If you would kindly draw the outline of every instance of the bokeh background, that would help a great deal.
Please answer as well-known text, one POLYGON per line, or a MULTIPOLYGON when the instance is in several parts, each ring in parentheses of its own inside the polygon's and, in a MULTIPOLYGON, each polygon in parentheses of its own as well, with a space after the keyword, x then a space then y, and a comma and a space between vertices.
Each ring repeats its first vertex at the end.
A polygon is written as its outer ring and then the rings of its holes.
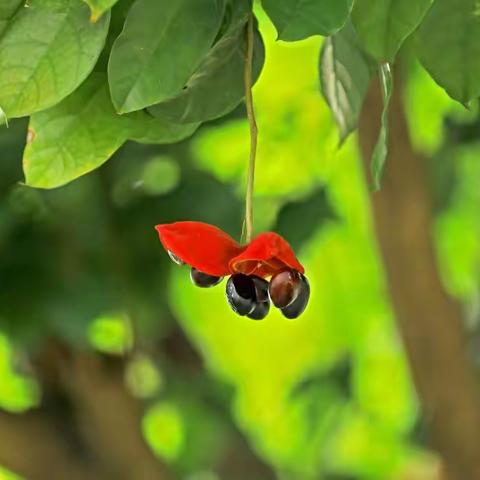
MULTIPOLYGON (((223 284, 207 291, 191 285, 188 269, 174 265, 161 247, 153 225, 185 219, 214 223, 239 239, 241 229, 249 138, 243 107, 222 120, 205 124, 187 141, 167 147, 127 144, 103 168, 52 192, 22 186, 21 159, 27 124, 20 120, 0 129, 0 396, 0 459, 2 480, 19 478, 11 466, 7 445, 39 472, 38 478, 94 478, 76 467, 88 457, 111 459, 111 472, 97 478, 220 480, 419 480, 438 479, 438 458, 427 446, 425 428, 396 326, 372 223, 368 194, 355 135, 338 149, 338 134, 328 108, 319 92, 317 59, 322 40, 318 37, 290 44, 275 41, 275 29, 260 12, 260 27, 266 43, 266 65, 254 91, 260 136, 256 176, 255 231, 274 230, 285 236, 296 250, 312 286, 311 303, 303 317, 290 322, 274 311, 262 323, 235 316, 226 303, 223 284), (163 467, 156 477, 141 468, 150 454, 163 467), (53 446, 50 431, 64 439, 72 458, 53 446), (40 411, 48 426, 30 429, 27 419, 40 411), (48 474, 54 463, 66 461, 68 476, 48 474), (16 419, 25 434, 15 430, 16 419)), ((425 156, 435 214, 433 236, 443 281, 449 293, 461 302, 473 360, 478 352, 480 229, 480 148, 476 107, 468 112, 453 102, 410 58, 405 48, 403 101, 414 147, 425 156)))

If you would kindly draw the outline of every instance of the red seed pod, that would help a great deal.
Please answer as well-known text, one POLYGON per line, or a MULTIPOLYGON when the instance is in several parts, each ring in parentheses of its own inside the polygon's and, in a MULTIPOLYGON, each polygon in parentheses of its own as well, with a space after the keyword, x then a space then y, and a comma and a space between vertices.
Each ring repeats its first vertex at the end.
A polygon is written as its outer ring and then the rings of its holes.
POLYGON ((186 221, 156 226, 161 242, 174 262, 178 264, 188 264, 191 268, 191 279, 197 285, 203 287, 213 286, 220 282, 222 277, 232 275, 227 283, 227 299, 234 310, 241 315, 246 315, 254 319, 263 319, 268 313, 271 299, 273 304, 280 309, 286 318, 295 318, 301 314, 307 305, 310 293, 308 282, 304 276, 304 270, 287 241, 279 235, 273 232, 262 233, 252 240, 248 245, 242 246, 226 233, 215 226, 200 222, 186 221), (269 285, 265 279, 272 277, 269 285))

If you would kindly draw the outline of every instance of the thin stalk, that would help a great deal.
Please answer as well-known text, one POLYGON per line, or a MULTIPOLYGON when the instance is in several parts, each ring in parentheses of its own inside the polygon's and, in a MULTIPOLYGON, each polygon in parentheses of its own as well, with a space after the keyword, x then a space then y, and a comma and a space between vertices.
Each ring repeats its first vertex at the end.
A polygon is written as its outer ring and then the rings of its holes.
POLYGON ((244 73, 245 99, 250 132, 250 151, 246 192, 245 213, 245 239, 247 243, 251 241, 253 234, 253 204, 254 182, 255 166, 257 145, 258 133, 253 103, 252 88, 253 79, 252 71, 254 43, 254 19, 253 12, 251 12, 247 23, 246 46, 246 55, 244 73))

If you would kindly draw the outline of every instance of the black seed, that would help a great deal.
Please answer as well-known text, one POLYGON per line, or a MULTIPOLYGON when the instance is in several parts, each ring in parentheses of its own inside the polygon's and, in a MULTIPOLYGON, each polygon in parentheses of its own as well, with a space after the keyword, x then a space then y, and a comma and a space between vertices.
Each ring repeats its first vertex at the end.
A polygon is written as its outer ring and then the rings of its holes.
POLYGON ((269 302, 269 296, 268 291, 269 285, 267 281, 260 277, 252 275, 251 277, 254 283, 255 287, 256 298, 257 302, 269 302))
POLYGON ((168 254, 172 261, 178 265, 184 265, 185 263, 179 257, 169 250, 167 250, 168 254))
POLYGON ((268 300, 265 302, 257 302, 254 307, 253 311, 246 316, 249 318, 255 320, 261 320, 265 318, 269 312, 270 308, 270 303, 268 300))
POLYGON ((214 276, 206 274, 192 267, 191 269, 190 276, 193 283, 197 286, 203 288, 207 288, 212 287, 218 284, 222 281, 223 277, 214 276))
POLYGON ((294 319, 300 316, 304 311, 308 303, 310 295, 310 288, 309 283, 307 279, 304 275, 300 274, 301 282, 299 292, 297 298, 289 305, 281 309, 282 314, 289 319, 294 319))
POLYGON ((271 280, 269 286, 269 293, 272 303, 278 308, 284 308, 291 304, 298 297, 302 282, 300 273, 293 270, 285 270, 274 275, 271 280))
POLYGON ((250 314, 254 310, 256 301, 256 295, 255 284, 252 278, 243 274, 234 274, 229 279, 226 286, 226 294, 228 302, 232 309, 238 314, 242 316, 250 314))

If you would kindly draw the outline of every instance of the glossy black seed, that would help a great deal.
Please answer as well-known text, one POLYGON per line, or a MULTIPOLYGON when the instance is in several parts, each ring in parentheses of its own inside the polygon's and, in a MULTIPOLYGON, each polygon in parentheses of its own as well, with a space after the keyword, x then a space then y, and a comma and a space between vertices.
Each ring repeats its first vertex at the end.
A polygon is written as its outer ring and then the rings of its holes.
POLYGON ((269 285, 267 281, 260 277, 253 275, 249 277, 253 280, 255 286, 256 300, 258 302, 269 302, 269 292, 268 294, 269 285))
POLYGON ((300 273, 293 270, 285 270, 274 275, 271 280, 269 286, 269 293, 272 303, 278 308, 284 308, 291 304, 296 299, 299 294, 302 282, 300 273))
POLYGON ((310 296, 310 288, 309 283, 307 279, 304 275, 300 274, 301 281, 300 286, 299 292, 297 298, 289 305, 281 309, 282 314, 289 319, 294 319, 300 316, 304 311, 308 303, 310 296))
POLYGON ((265 318, 269 312, 270 308, 270 303, 268 300, 265 302, 257 302, 254 307, 253 311, 246 316, 249 318, 255 320, 261 320, 265 318))
POLYGON ((255 284, 252 277, 242 274, 234 274, 229 279, 226 286, 226 294, 228 302, 232 309, 238 314, 242 316, 250 314, 254 310, 256 302, 256 293, 255 284))
POLYGON ((203 288, 207 288, 212 287, 218 284, 222 281, 223 277, 214 276, 206 274, 192 267, 190 275, 192 282, 197 286, 203 288))
POLYGON ((168 254, 172 261, 178 265, 183 265, 186 263, 176 255, 172 252, 168 250, 167 249, 168 254))

